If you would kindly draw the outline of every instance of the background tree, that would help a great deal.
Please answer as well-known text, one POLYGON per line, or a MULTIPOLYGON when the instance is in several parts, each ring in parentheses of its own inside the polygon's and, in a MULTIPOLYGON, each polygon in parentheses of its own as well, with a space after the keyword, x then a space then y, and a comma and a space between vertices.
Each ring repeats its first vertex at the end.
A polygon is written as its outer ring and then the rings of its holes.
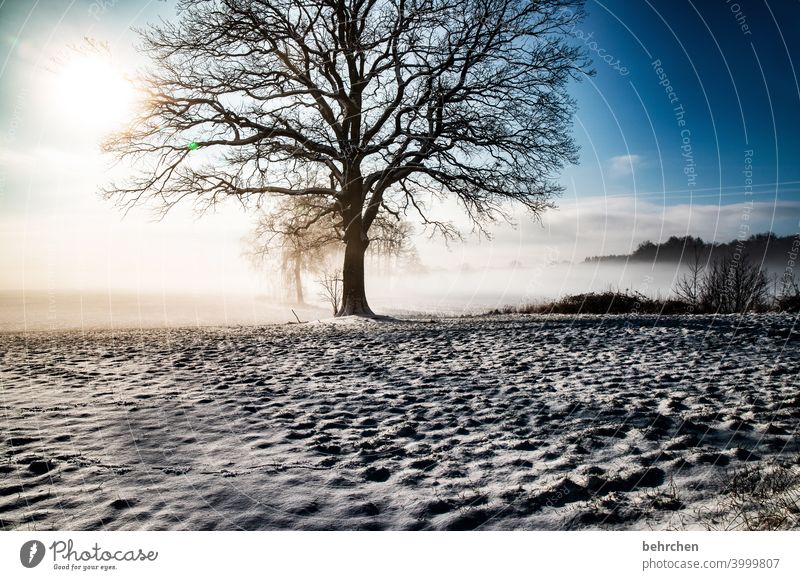
POLYGON ((565 30, 582 16, 581 1, 565 0, 188 0, 180 3, 178 23, 165 22, 141 31, 142 48, 153 64, 142 82, 149 99, 129 129, 111 138, 105 147, 123 158, 133 158, 140 171, 125 183, 108 186, 107 194, 126 206, 151 197, 167 209, 185 197, 194 199, 201 209, 230 196, 246 201, 266 195, 313 197, 316 221, 335 215, 344 242, 343 299, 338 315, 372 315, 364 290, 364 258, 378 215, 400 216, 413 209, 424 223, 450 236, 455 233, 450 223, 431 217, 429 199, 455 195, 476 227, 505 214, 505 201, 519 202, 536 214, 551 205, 552 196, 562 190, 554 180, 565 163, 576 161, 576 147, 568 131, 575 104, 565 89, 570 78, 578 78, 586 64, 580 49, 565 40, 565 30))
MULTIPOLYGON (((317 205, 318 199, 314 197, 291 196, 283 199, 273 208, 259 212, 254 229, 245 241, 245 253, 259 270, 267 267, 271 273, 279 270, 282 280, 281 287, 288 291, 296 304, 304 304, 303 273, 317 274, 320 281, 338 279, 337 292, 341 295, 341 272, 336 274, 330 263, 340 258, 344 248, 341 235, 341 224, 337 223, 334 215, 323 211, 317 205)), ((413 227, 405 220, 379 216, 372 227, 368 253, 377 260, 410 262, 418 258, 412 241, 413 227)), ((324 301, 329 302, 330 298, 326 290, 324 301)), ((340 296, 334 303, 340 304, 340 296)))
POLYGON ((693 243, 691 250, 692 250, 691 261, 688 267, 689 271, 683 274, 676 284, 675 291, 678 299, 685 301, 690 305, 692 312, 697 312, 700 306, 701 298, 701 293, 703 286, 703 272, 706 266, 703 259, 703 242, 698 238, 697 243, 693 243))
POLYGON ((282 288, 289 291, 296 304, 305 304, 302 279, 303 273, 318 270, 331 254, 335 253, 341 243, 341 238, 332 214, 320 212, 315 205, 316 197, 292 196, 281 200, 277 207, 270 211, 260 211, 253 230, 246 240, 245 252, 259 269, 271 262, 276 262, 282 279, 282 288))
POLYGON ((409 272, 409 267, 416 261, 419 267, 416 272, 419 272, 421 267, 416 247, 413 242, 414 229, 411 223, 404 219, 396 221, 390 216, 386 219, 382 219, 380 215, 370 230, 370 242, 367 253, 371 265, 382 274, 391 274, 398 271, 405 273, 409 272))

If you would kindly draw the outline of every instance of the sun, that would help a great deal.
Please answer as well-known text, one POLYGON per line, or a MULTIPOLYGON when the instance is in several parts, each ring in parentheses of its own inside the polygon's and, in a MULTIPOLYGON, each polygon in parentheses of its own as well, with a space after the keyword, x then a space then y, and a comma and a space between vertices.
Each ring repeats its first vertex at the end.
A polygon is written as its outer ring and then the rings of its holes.
POLYGON ((109 60, 94 56, 87 55, 70 60, 57 72, 50 100, 65 125, 76 126, 93 131, 111 131, 123 125, 130 119, 135 99, 135 92, 133 86, 121 69, 109 60))

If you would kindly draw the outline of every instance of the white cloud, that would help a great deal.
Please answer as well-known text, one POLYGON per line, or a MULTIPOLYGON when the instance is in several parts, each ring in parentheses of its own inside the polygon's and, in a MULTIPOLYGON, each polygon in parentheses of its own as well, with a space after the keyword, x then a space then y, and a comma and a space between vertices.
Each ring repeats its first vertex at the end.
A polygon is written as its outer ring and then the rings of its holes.
POLYGON ((609 159, 607 170, 610 177, 625 177, 633 174, 642 161, 641 155, 629 154, 625 155, 615 156, 609 159))
POLYGON ((694 235, 707 241, 728 242, 742 235, 770 231, 786 234, 797 230, 800 213, 800 201, 756 202, 751 206, 744 204, 682 204, 666 205, 630 196, 593 197, 559 201, 558 208, 545 212, 541 224, 536 223, 522 211, 516 213, 517 229, 502 225, 494 229, 495 237, 491 243, 471 246, 477 252, 491 253, 495 262, 501 264, 513 259, 531 259, 536 256, 543 256, 554 247, 558 249, 560 259, 579 263, 588 256, 629 253, 645 240, 662 241, 672 236, 694 235))

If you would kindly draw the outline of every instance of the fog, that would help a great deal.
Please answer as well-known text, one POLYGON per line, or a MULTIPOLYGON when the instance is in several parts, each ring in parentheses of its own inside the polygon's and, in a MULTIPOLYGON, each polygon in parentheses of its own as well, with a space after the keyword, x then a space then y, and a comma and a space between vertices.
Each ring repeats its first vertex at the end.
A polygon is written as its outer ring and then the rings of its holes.
MULTIPOLYGON (((300 306, 285 301, 276 287, 260 292, 203 291, 199 292, 107 291, 63 289, 7 291, 0 293, 0 330, 9 331, 60 329, 131 328, 282 323, 322 319, 333 315, 320 294, 320 289, 313 275, 305 275, 304 284, 307 304, 300 306)), ((673 266, 654 268, 641 264, 534 264, 512 267, 463 267, 430 270, 423 273, 391 273, 374 269, 368 273, 367 291, 373 309, 378 313, 400 315, 457 315, 481 313, 501 306, 543 302, 571 293, 617 289, 637 291, 650 296, 667 296, 681 270, 673 266)))
MULTIPOLYGON (((331 316, 313 274, 306 273, 302 279, 307 307, 298 308, 286 303, 277 268, 256 270, 243 254, 243 240, 253 228, 252 215, 236 207, 199 218, 187 208, 179 208, 159 222, 142 209, 123 217, 116 209, 96 199, 83 208, 28 214, 0 222, 0 329, 103 328, 279 323, 296 320, 292 307, 302 321, 331 316)), ((564 200, 556 211, 548 211, 540 224, 521 213, 515 215, 516 227, 500 224, 492 230, 492 240, 467 234, 463 242, 446 244, 441 238, 429 238, 419 227, 413 241, 425 272, 408 272, 399 267, 371 268, 367 278, 368 299, 375 312, 391 314, 463 314, 480 312, 508 305, 543 302, 568 294, 613 289, 636 291, 652 297, 668 295, 681 273, 676 265, 653 266, 639 263, 584 263, 586 256, 630 253, 641 241, 665 239, 671 235, 700 235, 707 241, 728 241, 737 237, 741 215, 740 206, 664 206, 623 198, 564 200)), ((778 227, 775 204, 755 204, 751 214, 752 231, 789 230, 789 226, 778 227)), ((777 214, 793 221, 799 204, 791 203, 777 214)))
POLYGON ((591 291, 620 290, 636 291, 653 297, 667 295, 673 286, 675 278, 683 272, 677 265, 654 268, 644 264, 616 264, 612 265, 556 263, 534 263, 529 266, 475 268, 463 267, 452 270, 437 270, 405 276, 373 277, 368 286, 376 306, 395 310, 413 312, 419 310, 454 314, 478 312, 505 305, 517 305, 550 301, 565 295, 591 291))

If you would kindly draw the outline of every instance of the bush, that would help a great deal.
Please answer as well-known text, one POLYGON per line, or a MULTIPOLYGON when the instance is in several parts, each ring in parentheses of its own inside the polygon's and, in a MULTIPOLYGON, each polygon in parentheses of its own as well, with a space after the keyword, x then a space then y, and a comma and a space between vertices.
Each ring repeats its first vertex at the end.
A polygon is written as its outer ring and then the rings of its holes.
POLYGON ((800 295, 796 295, 792 296, 783 296, 778 298, 776 302, 776 306, 779 311, 783 312, 796 313, 800 312, 800 295))
POLYGON ((796 313, 800 312, 800 285, 793 274, 784 275, 783 278, 780 291, 775 291, 775 307, 782 312, 787 312, 796 313))
POLYGON ((554 302, 505 307, 492 310, 488 314, 648 314, 671 315, 692 313, 701 314, 728 314, 777 310, 784 312, 800 312, 800 286, 792 278, 790 282, 784 282, 784 287, 779 296, 770 293, 767 273, 757 264, 752 264, 744 254, 736 254, 719 259, 709 266, 702 264, 700 254, 696 254, 688 274, 684 274, 674 287, 675 299, 654 299, 637 292, 604 291, 567 295, 554 302))
POLYGON ((694 263, 690 265, 690 271, 678 281, 674 290, 679 299, 689 304, 693 312, 719 314, 742 313, 753 311, 764 311, 768 309, 769 297, 767 274, 758 264, 751 263, 745 254, 735 254, 716 261, 709 267, 701 264, 699 255, 696 254, 694 263))
POLYGON ((641 314, 682 314, 687 312, 691 309, 686 302, 674 299, 660 300, 650 298, 640 293, 606 291, 598 293, 585 293, 565 296, 554 302, 542 304, 528 304, 517 306, 508 306, 490 311, 489 314, 641 314))

